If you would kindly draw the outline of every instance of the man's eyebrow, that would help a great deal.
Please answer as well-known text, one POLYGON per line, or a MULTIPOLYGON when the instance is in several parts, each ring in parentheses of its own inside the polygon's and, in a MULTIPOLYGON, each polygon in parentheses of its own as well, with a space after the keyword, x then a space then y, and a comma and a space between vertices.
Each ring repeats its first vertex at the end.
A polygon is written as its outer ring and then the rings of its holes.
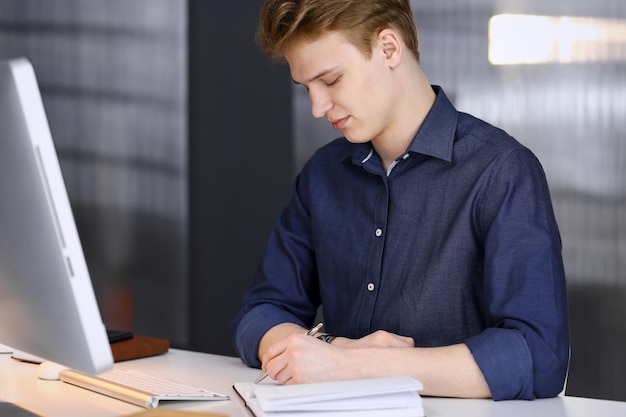
MULTIPOLYGON (((336 70, 340 67, 338 65, 321 71, 307 81, 307 83, 309 83, 323 77, 328 74, 336 70)), ((300 84, 300 83, 296 81, 292 78, 292 81, 296 84, 300 84)))

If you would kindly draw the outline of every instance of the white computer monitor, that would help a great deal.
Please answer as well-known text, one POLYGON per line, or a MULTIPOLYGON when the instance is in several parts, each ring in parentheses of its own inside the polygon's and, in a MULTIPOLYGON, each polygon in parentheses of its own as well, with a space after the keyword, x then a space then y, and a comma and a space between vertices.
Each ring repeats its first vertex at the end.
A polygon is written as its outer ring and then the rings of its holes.
POLYGON ((96 374, 112 368, 113 359, 109 342, 96 300, 44 108, 34 70, 28 59, 21 58, 7 61, 0 61, 0 342, 17 350, 85 372, 96 374))

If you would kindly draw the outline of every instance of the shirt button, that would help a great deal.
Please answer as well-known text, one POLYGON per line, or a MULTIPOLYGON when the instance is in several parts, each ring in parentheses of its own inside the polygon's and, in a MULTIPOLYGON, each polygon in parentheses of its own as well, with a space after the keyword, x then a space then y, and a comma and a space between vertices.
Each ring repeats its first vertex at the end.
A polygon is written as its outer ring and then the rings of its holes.
POLYGON ((409 158, 409 153, 405 153, 407 154, 404 154, 402 158, 405 160, 409 158))
POLYGON ((376 229, 375 233, 377 237, 383 236, 382 235, 382 229, 378 228, 379 229, 376 229))
POLYGON ((374 289, 374 284, 372 283, 368 283, 367 287, 368 291, 372 292, 374 289))

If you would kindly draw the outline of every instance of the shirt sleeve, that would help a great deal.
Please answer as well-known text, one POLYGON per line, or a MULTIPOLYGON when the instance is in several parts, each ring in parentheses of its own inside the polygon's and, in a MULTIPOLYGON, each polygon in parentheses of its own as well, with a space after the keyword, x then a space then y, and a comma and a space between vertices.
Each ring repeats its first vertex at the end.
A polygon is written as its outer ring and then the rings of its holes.
POLYGON ((259 367, 258 349, 261 338, 269 329, 281 323, 294 323, 309 328, 315 318, 320 301, 317 274, 307 211, 298 191, 302 174, 297 178, 292 200, 276 221, 251 288, 244 295, 241 309, 232 322, 230 332, 232 342, 238 354, 248 366, 259 367))
POLYGON ((543 170, 538 161, 530 151, 523 149, 513 152, 504 159, 488 180, 477 219, 485 250, 483 289, 488 328, 465 341, 487 381, 494 399, 530 399, 556 396, 562 390, 569 360, 569 339, 565 279, 561 253, 561 242, 543 170))
POLYGON ((255 367, 260 368, 261 363, 258 357, 258 350, 260 341, 264 334, 275 325, 287 322, 300 324, 303 328, 307 326, 301 320, 284 310, 276 307, 270 304, 260 304, 236 318, 231 330, 233 342, 236 350, 239 356, 245 364, 251 367, 255 367))

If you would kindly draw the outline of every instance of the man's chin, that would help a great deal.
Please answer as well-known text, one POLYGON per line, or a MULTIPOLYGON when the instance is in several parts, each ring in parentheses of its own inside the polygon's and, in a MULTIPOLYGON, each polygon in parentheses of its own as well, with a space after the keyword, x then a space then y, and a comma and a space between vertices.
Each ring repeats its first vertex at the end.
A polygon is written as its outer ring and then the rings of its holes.
POLYGON ((354 135, 350 135, 350 134, 344 131, 341 132, 343 133, 346 140, 347 140, 351 143, 357 144, 370 142, 370 138, 365 138, 354 135))

